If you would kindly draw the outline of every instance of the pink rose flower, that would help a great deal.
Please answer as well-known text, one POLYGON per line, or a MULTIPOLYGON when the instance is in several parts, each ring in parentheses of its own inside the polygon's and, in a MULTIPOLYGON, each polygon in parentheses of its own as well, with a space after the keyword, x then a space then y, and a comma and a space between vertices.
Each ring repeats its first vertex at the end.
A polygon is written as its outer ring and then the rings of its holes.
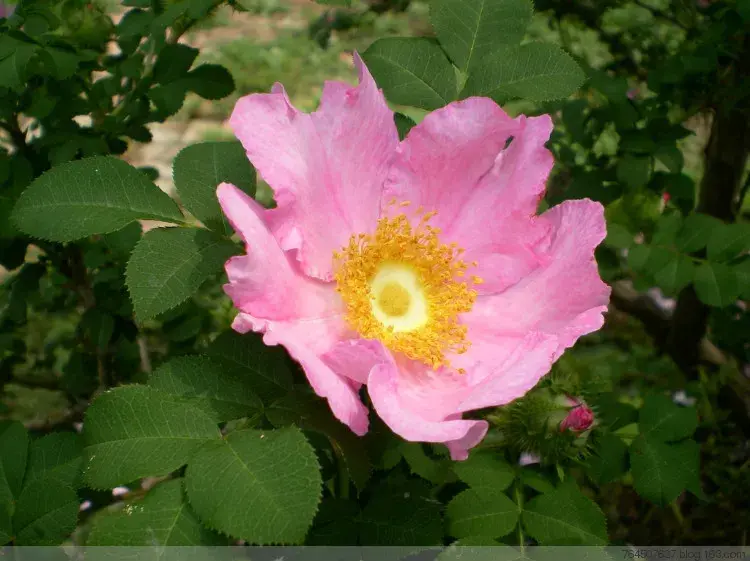
POLYGON ((594 424, 594 412, 583 402, 576 401, 576 405, 571 409, 565 418, 561 423, 559 428, 561 432, 568 430, 575 432, 582 432, 587 430, 594 424))
POLYGON ((252 94, 239 100, 229 122, 260 175, 274 190, 277 207, 268 211, 231 184, 220 184, 217 196, 226 215, 246 244, 247 255, 234 257, 225 264, 229 282, 224 289, 240 312, 232 325, 238 332, 261 331, 267 345, 283 345, 302 366, 315 393, 327 399, 335 416, 360 436, 368 430, 368 413, 358 393, 365 384, 376 413, 405 440, 446 443, 454 459, 464 459, 487 432, 488 422, 461 418, 468 411, 505 404, 527 393, 549 370, 553 362, 581 336, 601 328, 610 290, 599 277, 592 251, 606 235, 602 206, 589 200, 567 201, 537 217, 536 210, 554 159, 544 145, 553 129, 550 116, 511 118, 489 98, 469 98, 432 112, 400 143, 391 110, 361 59, 354 55, 361 82, 355 87, 337 81, 324 84, 320 108, 310 115, 296 110, 278 83, 269 94, 252 94))

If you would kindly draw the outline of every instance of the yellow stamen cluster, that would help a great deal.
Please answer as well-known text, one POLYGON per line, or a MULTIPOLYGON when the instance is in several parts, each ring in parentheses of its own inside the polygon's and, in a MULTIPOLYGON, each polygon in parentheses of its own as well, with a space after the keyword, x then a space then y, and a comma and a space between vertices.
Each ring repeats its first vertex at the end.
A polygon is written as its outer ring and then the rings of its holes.
MULTIPOLYGON (((436 212, 423 213, 419 208, 420 219, 414 228, 405 213, 379 219, 375 233, 353 235, 341 251, 334 254, 337 289, 346 305, 348 323, 364 338, 380 340, 390 349, 427 364, 435 369, 449 365, 446 354, 466 352, 470 344, 466 337, 466 327, 459 322, 459 314, 470 311, 476 299, 476 292, 468 285, 481 283, 481 278, 473 276, 468 283, 464 278, 469 265, 459 258, 463 251, 454 244, 443 244, 438 240, 439 229, 427 225, 436 212), (374 312, 375 306, 381 315, 399 319, 407 313, 414 298, 424 299, 424 320, 407 329, 395 329, 377 318, 374 312), (416 289, 389 280, 374 294, 373 281, 382 271, 403 270, 410 277, 416 279, 416 289)), ((401 208, 409 203, 400 203, 401 208)))

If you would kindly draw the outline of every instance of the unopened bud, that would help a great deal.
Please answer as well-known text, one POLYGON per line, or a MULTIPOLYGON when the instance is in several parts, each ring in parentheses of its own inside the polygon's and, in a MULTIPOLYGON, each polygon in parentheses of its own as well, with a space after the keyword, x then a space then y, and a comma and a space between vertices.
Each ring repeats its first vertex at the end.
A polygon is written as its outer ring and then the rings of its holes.
POLYGON ((560 424, 560 431, 570 430, 574 432, 582 432, 589 429, 592 425, 594 421, 594 413, 585 403, 581 402, 571 409, 565 418, 560 424))

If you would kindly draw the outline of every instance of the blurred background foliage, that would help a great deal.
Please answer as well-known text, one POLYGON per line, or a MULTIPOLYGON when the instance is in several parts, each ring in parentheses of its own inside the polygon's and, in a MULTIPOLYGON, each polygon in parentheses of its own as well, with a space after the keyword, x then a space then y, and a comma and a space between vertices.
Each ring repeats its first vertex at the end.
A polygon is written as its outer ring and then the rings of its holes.
MULTIPOLYGON (((494 427, 483 447, 503 449, 512 463, 526 455, 532 464, 522 469, 531 493, 542 492, 545 480, 572 476, 605 513, 612 543, 661 544, 747 544, 750 486, 750 314, 750 240, 747 155, 750 148, 750 2, 741 0, 539 0, 525 40, 553 42, 573 55, 588 77, 582 89, 564 101, 503 100, 509 114, 552 113, 557 126, 549 145, 557 160, 542 209, 567 199, 588 197, 606 204, 609 236, 596 255, 603 278, 614 287, 606 327, 569 350, 535 391, 512 406, 487 414, 494 427), (651 409, 662 415, 672 407, 694 406, 699 419, 693 436, 700 446, 700 473, 687 476, 673 496, 639 482, 638 460, 625 456, 651 409), (595 413, 595 428, 578 433, 559 431, 561 395, 585 401, 595 413), (670 397, 667 404, 655 401, 654 395, 670 397)), ((198 17, 183 13, 177 44, 201 49, 195 64, 226 68, 227 92, 184 91, 184 104, 157 106, 157 111, 132 122, 105 117, 118 114, 115 106, 97 104, 97 90, 136 102, 143 68, 121 68, 115 55, 101 67, 94 64, 116 25, 122 37, 126 8, 113 1, 58 3, 57 40, 83 48, 80 63, 117 79, 97 81, 87 97, 94 132, 47 106, 79 92, 63 76, 39 79, 35 91, 4 83, 3 94, 15 104, 0 108, 4 148, 0 150, 1 198, 10 204, 29 181, 56 163, 88 155, 115 153, 152 174, 161 188, 173 193, 171 163, 180 148, 196 142, 232 139, 225 121, 238 97, 283 83, 298 108, 315 109, 324 79, 356 80, 350 56, 383 37, 432 35, 428 1, 376 0, 316 4, 307 0, 241 0, 213 5, 198 17), (59 142, 21 129, 54 115, 56 131, 79 140, 61 151, 59 142), (35 147, 24 161, 12 156, 35 147), (61 83, 74 91, 54 94, 61 83)), ((227 330, 234 314, 217 277, 185 303, 137 327, 123 282, 125 262, 149 222, 66 246, 34 240, 7 229, 9 206, 0 206, 0 385, 0 417, 21 421, 34 436, 79 428, 90 399, 107 387, 144 380, 168 358, 206 350, 219 333, 227 330)), ((404 447, 376 434, 371 438, 373 464, 391 471, 373 477, 394 486, 393 472, 434 482, 438 493, 454 493, 455 478, 445 477, 444 458, 431 447, 404 447)), ((83 489, 78 494, 100 508, 119 500, 106 493, 83 489)), ((419 123, 426 109, 393 105, 400 112, 419 123)), ((321 454, 325 480, 335 477, 335 458, 321 454)), ((259 180, 257 197, 271 205, 271 191, 259 180)), ((88 515, 84 513, 79 533, 86 534, 88 515)))

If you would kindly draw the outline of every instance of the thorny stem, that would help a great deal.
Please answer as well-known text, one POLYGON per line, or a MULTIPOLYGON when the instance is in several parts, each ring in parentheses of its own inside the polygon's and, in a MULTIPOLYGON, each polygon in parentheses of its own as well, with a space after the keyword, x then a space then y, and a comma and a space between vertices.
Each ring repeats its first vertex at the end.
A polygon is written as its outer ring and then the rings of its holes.
MULTIPOLYGON (((129 101, 138 97, 146 93, 153 84, 154 78, 153 72, 156 64, 157 57, 154 51, 155 43, 150 40, 151 50, 145 55, 148 61, 144 72, 140 80, 129 93, 123 96, 119 102, 114 108, 112 115, 116 115, 123 111, 129 101)), ((165 44, 176 44, 182 36, 199 22, 199 20, 190 18, 186 23, 178 26, 177 22, 173 27, 168 29, 169 33, 165 40, 165 44)), ((161 2, 157 0, 152 0, 152 9, 159 14, 162 10, 161 2)), ((212 10, 222 4, 224 0, 214 0, 212 10)))

